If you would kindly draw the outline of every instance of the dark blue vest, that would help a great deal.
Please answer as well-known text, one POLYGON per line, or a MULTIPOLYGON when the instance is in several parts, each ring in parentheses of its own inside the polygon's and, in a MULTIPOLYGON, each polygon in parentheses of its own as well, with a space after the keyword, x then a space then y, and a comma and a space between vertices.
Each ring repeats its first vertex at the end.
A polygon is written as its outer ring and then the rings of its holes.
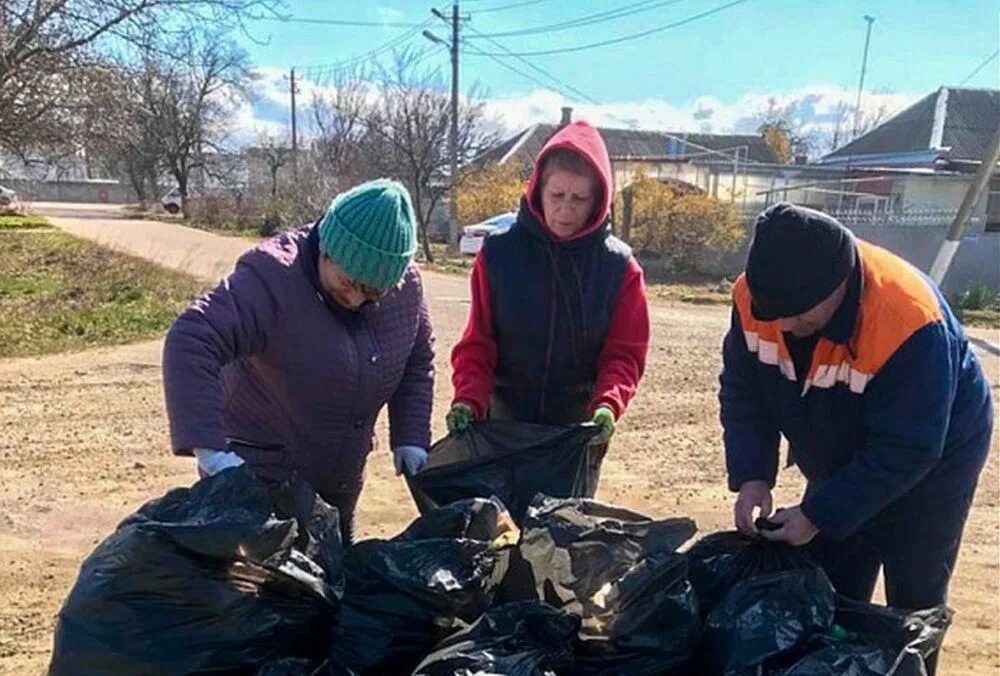
POLYGON ((493 327, 499 355, 489 417, 545 424, 569 424, 585 421, 597 374, 597 363, 625 275, 631 252, 627 245, 611 235, 609 222, 579 240, 557 241, 522 202, 516 223, 507 233, 491 236, 484 243, 484 253, 490 291, 493 327))

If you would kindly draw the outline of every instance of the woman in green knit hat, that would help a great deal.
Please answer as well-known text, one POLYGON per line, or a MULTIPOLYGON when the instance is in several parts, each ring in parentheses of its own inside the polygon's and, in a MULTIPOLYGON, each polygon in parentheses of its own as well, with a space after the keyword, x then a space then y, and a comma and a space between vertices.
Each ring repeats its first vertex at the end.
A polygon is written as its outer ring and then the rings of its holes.
POLYGON ((406 189, 396 181, 380 180, 366 183, 338 196, 318 223, 269 239, 243 256, 230 276, 181 314, 167 335, 162 366, 173 453, 196 456, 203 476, 246 462, 265 478, 284 479, 295 473, 312 483, 323 498, 340 509, 344 540, 353 539, 353 513, 362 487, 366 458, 373 445, 373 428, 380 410, 388 404, 391 442, 397 474, 417 472, 424 463, 429 442, 433 384, 433 334, 420 274, 413 261, 416 245, 414 212, 406 189))

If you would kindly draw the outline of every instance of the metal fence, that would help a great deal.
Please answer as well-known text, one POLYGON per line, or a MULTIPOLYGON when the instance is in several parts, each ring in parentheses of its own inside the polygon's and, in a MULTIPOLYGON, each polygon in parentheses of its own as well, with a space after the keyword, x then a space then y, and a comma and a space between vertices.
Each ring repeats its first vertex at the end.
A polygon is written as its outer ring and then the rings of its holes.
MULTIPOLYGON (((947 228, 953 220, 957 212, 953 209, 940 209, 934 208, 912 209, 876 212, 871 210, 856 209, 822 210, 849 228, 864 227, 897 228, 947 228)), ((750 227, 764 207, 747 208, 744 214, 750 227)))

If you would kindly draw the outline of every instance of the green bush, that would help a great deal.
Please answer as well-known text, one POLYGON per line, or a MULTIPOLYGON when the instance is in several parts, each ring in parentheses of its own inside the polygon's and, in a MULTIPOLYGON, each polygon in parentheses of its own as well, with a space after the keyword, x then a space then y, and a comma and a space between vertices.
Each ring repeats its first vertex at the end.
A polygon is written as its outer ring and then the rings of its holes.
POLYGON ((982 282, 975 282, 963 291, 955 295, 953 299, 953 308, 957 310, 969 311, 1000 310, 1000 294, 994 289, 982 282))

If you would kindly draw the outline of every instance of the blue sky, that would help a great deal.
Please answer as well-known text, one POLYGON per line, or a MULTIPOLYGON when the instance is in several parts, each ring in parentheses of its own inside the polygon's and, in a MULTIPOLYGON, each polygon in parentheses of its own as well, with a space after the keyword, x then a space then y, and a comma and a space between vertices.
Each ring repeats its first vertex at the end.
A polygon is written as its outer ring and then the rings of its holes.
MULTIPOLYGON (((525 58, 598 103, 590 103, 565 88, 560 89, 523 63, 506 56, 503 61, 549 84, 546 88, 507 69, 488 57, 468 53, 477 50, 498 53, 501 48, 476 34, 516 31, 574 20, 601 12, 643 7, 647 10, 573 29, 532 35, 497 37, 496 41, 515 52, 557 49, 617 38, 674 22, 727 4, 733 0, 605 0, 597 3, 568 0, 470 0, 461 4, 462 13, 472 15, 464 35, 469 46, 462 60, 463 87, 475 81, 488 93, 492 115, 510 129, 558 116, 559 105, 574 105, 579 114, 611 125, 742 132, 771 97, 783 104, 795 104, 804 122, 821 124, 837 101, 854 101, 865 35, 864 14, 875 16, 865 88, 867 108, 897 109, 943 85, 958 85, 997 48, 1000 41, 1000 2, 982 0, 747 0, 710 16, 642 38, 590 50, 525 58)), ((350 27, 262 21, 250 25, 255 37, 269 41, 265 46, 242 40, 264 77, 263 95, 254 108, 254 119, 278 123, 287 117, 281 72, 297 65, 300 74, 322 86, 330 70, 314 66, 341 62, 407 33, 400 26, 350 27)), ((389 0, 361 3, 326 0, 288 0, 286 13, 299 18, 336 19, 414 25, 430 18, 428 0, 389 0)), ((434 50, 424 63, 448 68, 446 48, 433 46, 416 32, 405 44, 434 50)), ((997 87, 1000 67, 996 58, 965 86, 997 87)), ((436 18, 430 26, 437 35, 446 36, 447 27, 436 18)))

